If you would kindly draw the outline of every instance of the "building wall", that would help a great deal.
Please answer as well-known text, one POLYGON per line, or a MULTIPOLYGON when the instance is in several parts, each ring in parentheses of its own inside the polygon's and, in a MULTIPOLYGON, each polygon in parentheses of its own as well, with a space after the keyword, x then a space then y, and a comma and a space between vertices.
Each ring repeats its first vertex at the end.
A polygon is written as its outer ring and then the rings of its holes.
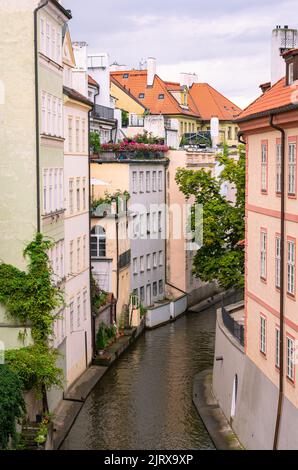
MULTIPOLYGON (((280 232, 280 197, 276 193, 276 145, 279 141, 280 136, 278 132, 272 131, 248 136, 248 168, 247 233, 247 338, 247 355, 274 385, 278 385, 279 372, 275 364, 276 350, 276 330, 279 326, 279 291, 276 287, 276 237, 280 232), (268 189, 264 194, 261 190, 261 143, 268 143, 268 189), (261 246, 261 232, 266 232, 267 236, 266 264, 267 266, 265 279, 261 278, 260 258, 261 246), (260 328, 261 316, 266 320, 266 352, 260 352, 260 328)), ((285 373, 287 373, 287 336, 295 341, 298 337, 298 329, 296 313, 296 294, 292 295, 285 293, 285 373)), ((298 210, 295 197, 286 197, 285 257, 287 262, 287 241, 292 240, 297 245, 298 230, 297 221, 298 210)), ((298 402, 296 390, 297 371, 294 365, 294 379, 285 378, 285 395, 297 408, 298 402)), ((286 163, 288 159, 288 144, 298 137, 298 128, 286 129, 286 163)), ((296 259, 295 257, 295 272, 294 276, 295 292, 297 288, 296 259)), ((285 290, 287 293, 287 264, 285 269, 285 290)))
POLYGON ((117 108, 127 111, 127 112, 136 114, 140 116, 144 114, 145 108, 140 104, 132 98, 120 88, 112 82, 111 81, 110 92, 112 96, 113 96, 117 99, 117 103, 116 104, 117 108))

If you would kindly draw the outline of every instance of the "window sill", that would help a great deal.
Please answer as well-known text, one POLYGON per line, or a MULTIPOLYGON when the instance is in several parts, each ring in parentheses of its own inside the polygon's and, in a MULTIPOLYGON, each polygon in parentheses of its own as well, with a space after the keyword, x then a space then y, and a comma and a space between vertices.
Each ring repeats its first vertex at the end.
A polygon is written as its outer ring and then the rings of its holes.
POLYGON ((289 384, 294 387, 295 387, 295 381, 289 377, 287 376, 286 375, 286 379, 289 384))
POLYGON ((260 279, 262 283, 267 284, 267 278, 265 278, 261 276, 260 279))
POLYGON ((288 198, 291 199, 297 199, 297 195, 293 193, 288 193, 288 198))
POLYGON ((42 219, 53 218, 58 217, 59 219, 60 215, 61 215, 65 213, 66 211, 66 209, 62 209, 48 213, 46 213, 42 214, 42 219))
POLYGON ((296 295, 291 293, 287 292, 287 297, 291 299, 291 300, 295 300, 296 299, 296 295))
POLYGON ((266 353, 260 350, 261 357, 262 357, 267 360, 267 356, 266 353))
POLYGON ((43 52, 39 51, 39 53, 40 57, 41 57, 46 61, 51 64, 55 66, 57 69, 62 71, 63 69, 63 65, 58 63, 54 60, 49 57, 45 54, 43 52))
POLYGON ((45 139, 47 139, 55 141, 64 142, 65 140, 65 138, 60 136, 56 136, 51 134, 41 133, 41 137, 45 139))

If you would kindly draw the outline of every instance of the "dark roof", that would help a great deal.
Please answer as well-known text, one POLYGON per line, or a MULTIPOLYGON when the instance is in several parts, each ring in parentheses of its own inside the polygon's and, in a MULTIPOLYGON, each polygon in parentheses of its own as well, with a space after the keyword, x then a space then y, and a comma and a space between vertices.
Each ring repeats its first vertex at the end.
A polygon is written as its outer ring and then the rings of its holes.
POLYGON ((91 107, 93 107, 93 103, 86 97, 80 93, 75 90, 65 86, 63 86, 63 93, 69 97, 77 101, 81 102, 90 106, 91 107))
POLYGON ((71 10, 67 10, 56 0, 50 0, 52 4, 64 14, 68 19, 72 19, 72 15, 71 10))

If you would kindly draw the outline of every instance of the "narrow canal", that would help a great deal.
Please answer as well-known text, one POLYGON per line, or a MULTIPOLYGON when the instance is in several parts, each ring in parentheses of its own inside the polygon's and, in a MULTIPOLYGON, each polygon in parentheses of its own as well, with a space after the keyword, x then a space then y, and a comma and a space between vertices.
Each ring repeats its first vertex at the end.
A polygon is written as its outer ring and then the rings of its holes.
POLYGON ((152 331, 148 331, 108 371, 89 396, 62 447, 65 450, 76 449, 97 450, 102 449, 109 450, 118 449, 132 450, 145 449, 157 450, 182 449, 213 449, 214 447, 203 425, 192 402, 192 388, 194 375, 200 371, 212 366, 213 360, 215 328, 215 306, 198 314, 190 313, 173 323, 152 331))

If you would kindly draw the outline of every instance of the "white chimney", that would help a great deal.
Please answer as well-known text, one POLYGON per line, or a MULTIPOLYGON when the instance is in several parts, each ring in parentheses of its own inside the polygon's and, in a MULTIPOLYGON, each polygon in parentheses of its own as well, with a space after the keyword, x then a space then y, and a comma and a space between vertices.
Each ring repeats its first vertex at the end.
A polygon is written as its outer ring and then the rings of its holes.
POLYGON ((147 62, 147 86, 152 86, 154 81, 154 78, 156 74, 156 59, 152 57, 148 57, 147 62))
POLYGON ((128 70, 128 66, 126 65, 119 64, 116 62, 114 62, 114 63, 110 65, 110 72, 124 71, 128 70))
POLYGON ((72 72, 72 78, 73 88, 83 95, 88 97, 88 86, 87 63, 87 46, 88 46, 86 42, 72 42, 76 65, 72 72))
POLYGON ((106 53, 98 53, 100 54, 88 55, 88 72, 92 77, 100 86, 100 94, 96 98, 96 103, 103 106, 110 107, 110 78, 109 55, 106 53))
POLYGON ((198 77, 196 73, 180 73, 180 85, 182 86, 186 86, 189 88, 191 87, 193 83, 198 83, 198 77))
POLYGON ((210 122, 210 130, 212 142, 212 147, 215 148, 219 142, 219 118, 215 116, 212 116, 210 122))
POLYGON ((290 49, 297 48, 297 29, 291 29, 286 26, 282 27, 278 26, 272 31, 271 52, 271 86, 279 80, 284 77, 286 73, 286 69, 285 62, 282 56, 283 53, 290 49))

